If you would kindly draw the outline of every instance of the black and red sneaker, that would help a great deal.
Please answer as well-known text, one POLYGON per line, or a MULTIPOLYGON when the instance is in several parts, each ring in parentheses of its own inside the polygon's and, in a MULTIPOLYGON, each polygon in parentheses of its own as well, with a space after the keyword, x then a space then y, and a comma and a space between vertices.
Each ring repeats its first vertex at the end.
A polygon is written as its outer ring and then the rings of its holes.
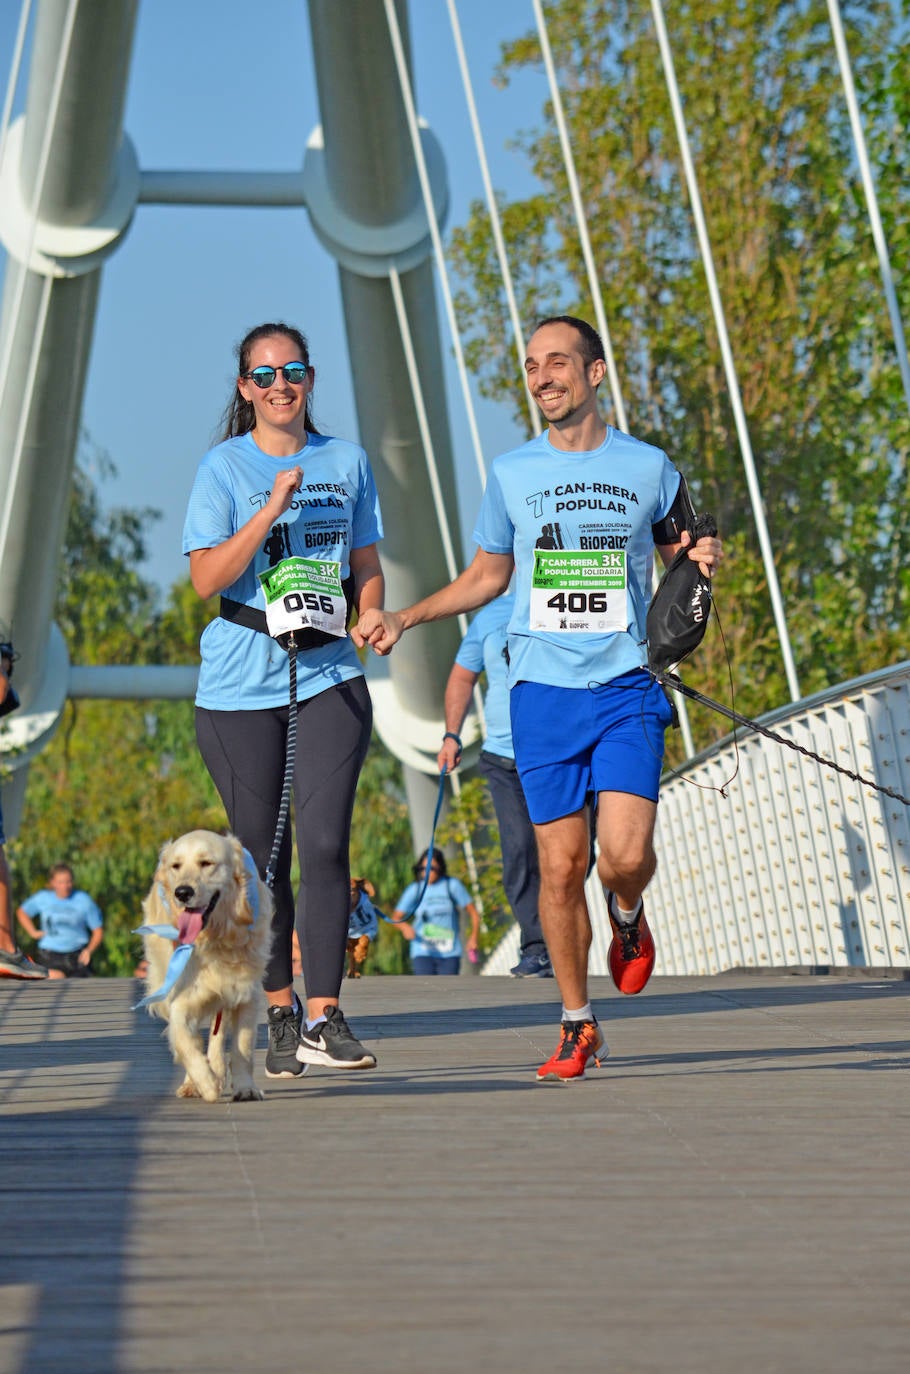
POLYGON ((619 991, 628 995, 637 994, 645 987, 653 971, 656 955, 655 945, 644 914, 643 903, 635 920, 629 923, 620 922, 613 914, 614 893, 609 893, 607 897, 607 908, 613 934, 608 953, 608 964, 611 976, 619 991))
POLYGON ((606 1056, 607 1052, 603 1035, 596 1021, 563 1021, 561 1025, 561 1036, 559 1045, 554 1053, 537 1072, 537 1081, 575 1081, 583 1078, 589 1063, 593 1058, 595 1065, 599 1065, 598 1055, 606 1056))

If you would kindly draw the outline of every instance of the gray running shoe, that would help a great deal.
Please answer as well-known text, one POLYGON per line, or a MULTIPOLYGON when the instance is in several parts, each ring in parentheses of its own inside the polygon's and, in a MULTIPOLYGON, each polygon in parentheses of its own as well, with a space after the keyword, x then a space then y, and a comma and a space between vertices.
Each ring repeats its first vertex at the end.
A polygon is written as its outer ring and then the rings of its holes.
POLYGON ((306 1072, 306 1066, 297 1060, 296 1056, 302 1019, 302 1010, 299 1005, 296 1010, 290 1007, 272 1006, 268 1007, 268 1048, 266 1056, 265 1071, 268 1078, 295 1078, 306 1072))
POLYGON ((23 980, 41 980, 46 979, 48 975, 46 969, 36 964, 19 950, 12 952, 0 951, 0 977, 7 977, 23 980))
POLYGON ((318 1064, 337 1069, 368 1069, 376 1066, 376 1059, 353 1035, 340 1008, 327 1005, 324 1009, 325 1019, 310 1030, 302 1029, 296 1055, 297 1059, 305 1064, 318 1064))
POLYGON ((546 950, 522 955, 517 965, 511 968, 510 973, 512 977, 520 978, 525 977, 548 978, 554 976, 549 956, 546 950))

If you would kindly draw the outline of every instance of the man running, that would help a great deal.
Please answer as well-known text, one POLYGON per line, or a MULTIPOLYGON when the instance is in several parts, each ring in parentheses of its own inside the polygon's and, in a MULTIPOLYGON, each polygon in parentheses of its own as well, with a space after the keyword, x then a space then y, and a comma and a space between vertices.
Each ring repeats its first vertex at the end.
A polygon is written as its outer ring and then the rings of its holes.
POLYGON ((588 794, 597 797, 598 876, 604 887, 613 934, 609 955, 610 972, 620 992, 638 993, 654 967, 655 951, 641 897, 657 866, 653 844, 664 735, 673 715, 664 691, 648 673, 645 625, 654 548, 666 566, 683 546, 705 576, 713 576, 723 556, 719 539, 704 537, 692 546, 693 510, 684 480, 663 451, 608 426, 598 411, 597 390, 606 373, 602 340, 589 323, 568 315, 542 320, 529 340, 525 369, 527 385, 547 425, 543 433, 493 462, 474 533, 478 548, 469 567, 449 585, 400 612, 367 610, 352 633, 355 642, 386 655, 407 628, 476 609, 504 592, 515 570, 517 602, 509 625, 510 707, 516 761, 536 836, 540 862, 540 911, 546 941, 563 1004, 559 1045, 536 1075, 540 1081, 581 1079, 590 1060, 607 1051, 589 999, 587 982, 592 930, 584 890, 589 850, 588 794))

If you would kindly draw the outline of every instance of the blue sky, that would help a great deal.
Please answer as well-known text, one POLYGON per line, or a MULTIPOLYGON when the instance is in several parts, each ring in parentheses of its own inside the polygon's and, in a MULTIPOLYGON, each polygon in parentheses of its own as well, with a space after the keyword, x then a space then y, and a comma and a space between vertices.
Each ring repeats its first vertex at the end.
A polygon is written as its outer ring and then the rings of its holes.
MULTIPOLYGON (((180 545, 184 508, 197 462, 206 451, 231 387, 233 347, 249 326, 276 315, 297 322, 308 336, 317 373, 316 416, 322 430, 358 438, 336 265, 315 238, 304 209, 238 209, 139 206, 127 236, 104 268, 82 420, 94 443, 110 453, 119 474, 99 487, 104 505, 154 506, 165 516, 150 529, 151 556, 144 571, 164 589, 185 571, 180 545)), ((273 0, 264 8, 239 0, 143 0, 139 13, 124 123, 144 170, 186 169, 289 170, 300 167, 308 136, 319 121, 306 0, 273 0)), ((502 91, 491 80, 502 42, 534 27, 532 0, 458 0, 458 12, 495 186, 514 198, 532 188, 524 162, 506 144, 518 131, 537 123, 547 93, 544 73, 528 74, 502 91)), ((410 17, 418 106, 443 146, 449 174, 450 206, 447 229, 464 221, 470 201, 483 192, 445 0, 411 0, 410 17)), ((469 533, 480 490, 456 375, 450 367, 449 407, 460 473, 463 524, 469 533)), ((503 409, 475 397, 486 461, 519 437, 503 409)), ((0 81, 8 83, 19 7, 6 0, 0 6, 0 81)), ((24 103, 27 64, 20 76, 15 111, 24 103)), ((445 352, 452 353, 444 316, 440 309, 445 352)))

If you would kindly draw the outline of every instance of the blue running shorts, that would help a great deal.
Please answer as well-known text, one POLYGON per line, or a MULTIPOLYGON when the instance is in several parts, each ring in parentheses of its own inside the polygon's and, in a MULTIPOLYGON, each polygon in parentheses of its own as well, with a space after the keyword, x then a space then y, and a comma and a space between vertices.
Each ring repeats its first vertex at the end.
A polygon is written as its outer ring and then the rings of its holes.
POLYGON ((666 694, 646 670, 636 668, 597 688, 568 688, 521 681, 509 693, 515 757, 532 822, 540 825, 580 811, 588 793, 606 791, 624 792, 657 801, 664 749, 664 732, 673 720, 672 708, 666 694))

